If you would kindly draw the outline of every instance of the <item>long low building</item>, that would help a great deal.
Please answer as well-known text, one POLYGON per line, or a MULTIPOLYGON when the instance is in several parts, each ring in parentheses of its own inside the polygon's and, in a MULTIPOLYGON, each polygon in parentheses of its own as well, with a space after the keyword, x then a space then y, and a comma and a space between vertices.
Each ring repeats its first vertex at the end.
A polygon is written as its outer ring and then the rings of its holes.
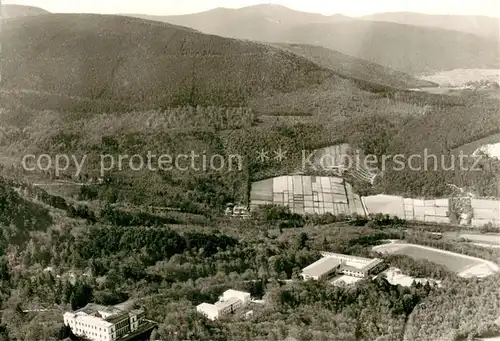
POLYGON ((333 257, 324 257, 311 264, 302 270, 301 276, 305 281, 310 279, 314 280, 318 280, 326 278, 337 271, 341 263, 340 260, 333 257))
POLYGON ((376 272, 378 268, 383 262, 381 259, 373 259, 328 252, 322 252, 322 258, 303 269, 300 276, 305 280, 318 280, 325 279, 336 273, 344 274, 345 275, 359 278, 363 278, 367 276, 371 273, 376 272))

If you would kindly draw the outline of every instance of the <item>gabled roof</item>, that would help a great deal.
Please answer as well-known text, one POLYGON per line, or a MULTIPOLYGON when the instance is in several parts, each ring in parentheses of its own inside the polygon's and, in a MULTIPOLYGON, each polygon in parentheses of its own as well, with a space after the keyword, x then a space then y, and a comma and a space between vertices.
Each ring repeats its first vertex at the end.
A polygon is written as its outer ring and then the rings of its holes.
POLYGON ((319 277, 327 273, 336 268, 341 264, 340 260, 332 257, 324 257, 319 260, 313 263, 302 270, 302 274, 307 275, 313 277, 319 277))
POLYGON ((63 315, 66 317, 78 321, 85 321, 85 323, 92 321, 93 324, 102 327, 107 328, 112 326, 113 324, 99 317, 97 317, 91 314, 87 314, 87 313, 83 311, 73 313, 67 312, 63 315))

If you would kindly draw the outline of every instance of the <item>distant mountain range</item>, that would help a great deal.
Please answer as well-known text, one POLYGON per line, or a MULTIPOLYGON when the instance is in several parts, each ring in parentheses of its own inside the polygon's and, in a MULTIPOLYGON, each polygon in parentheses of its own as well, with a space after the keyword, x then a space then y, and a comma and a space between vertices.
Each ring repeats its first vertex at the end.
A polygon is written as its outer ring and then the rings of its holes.
MULTIPOLYGON (((309 13, 293 10, 283 6, 263 4, 236 9, 218 8, 203 12, 186 15, 169 16, 133 15, 146 19, 164 21, 175 24, 196 27, 207 33, 222 35, 227 35, 226 25, 240 23, 244 26, 249 23, 274 34, 276 30, 286 30, 296 26, 321 23, 332 23, 349 20, 358 20, 381 21, 417 26, 438 28, 463 32, 494 39, 499 39, 500 31, 500 19, 486 16, 458 15, 436 15, 408 12, 391 12, 368 15, 357 19, 339 14, 328 16, 315 13, 309 13)), ((253 37, 247 39, 261 40, 260 32, 255 32, 253 37)), ((245 35, 252 35, 250 31, 245 35)))
POLYGON ((257 5, 238 9, 218 8, 204 12, 186 15, 168 16, 156 16, 136 14, 132 15, 143 19, 160 21, 178 25, 191 27, 208 34, 212 34, 229 37, 261 41, 280 42, 289 30, 297 26, 305 25, 313 23, 331 23, 341 21, 350 20, 350 18, 342 15, 326 16, 319 14, 296 11, 280 5, 257 5))
POLYGON ((495 23, 499 20, 486 17, 475 17, 474 21, 463 24, 463 31, 456 31, 463 17, 447 16, 448 20, 441 20, 440 17, 418 14, 409 18, 410 23, 405 23, 405 14, 382 14, 373 17, 376 21, 366 20, 370 18, 354 19, 340 15, 328 16, 301 12, 277 5, 259 5, 237 9, 220 8, 200 13, 177 16, 163 16, 133 15, 141 18, 160 21, 193 28, 206 33, 235 38, 277 43, 311 44, 321 46, 405 72, 418 73, 461 68, 498 67, 500 56, 499 39, 493 34, 495 23), (391 22, 379 22, 386 15, 391 22), (471 30, 482 35, 471 34, 471 30))
POLYGON ((457 15, 432 15, 407 12, 393 12, 389 13, 380 13, 363 17, 364 20, 383 21, 409 25, 438 28, 465 32, 493 39, 498 40, 500 36, 500 19, 483 16, 457 15))
POLYGON ((439 29, 383 22, 353 20, 330 24, 313 24, 296 27, 288 32, 286 40, 290 41, 322 46, 359 58, 380 64, 387 67, 415 74, 419 73, 462 68, 495 68, 499 66, 500 56, 500 51, 498 42, 466 33, 439 29))

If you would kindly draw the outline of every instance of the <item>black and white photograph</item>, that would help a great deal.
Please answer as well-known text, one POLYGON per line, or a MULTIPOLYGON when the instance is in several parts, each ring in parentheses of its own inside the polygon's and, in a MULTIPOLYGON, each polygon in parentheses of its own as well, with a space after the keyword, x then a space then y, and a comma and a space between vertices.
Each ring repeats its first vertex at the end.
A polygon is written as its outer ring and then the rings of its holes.
POLYGON ((0 0, 0 341, 500 341, 500 0, 0 0))

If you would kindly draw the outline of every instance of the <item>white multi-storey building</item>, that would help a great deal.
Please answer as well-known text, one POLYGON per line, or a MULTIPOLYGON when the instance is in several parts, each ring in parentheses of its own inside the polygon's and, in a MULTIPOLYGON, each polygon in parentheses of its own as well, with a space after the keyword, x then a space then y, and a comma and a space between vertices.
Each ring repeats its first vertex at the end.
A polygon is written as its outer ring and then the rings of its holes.
POLYGON ((218 301, 213 304, 203 303, 197 306, 197 311, 201 313, 211 320, 215 320, 224 315, 233 313, 239 309, 243 307, 250 302, 250 294, 245 292, 238 291, 230 289, 226 291, 220 296, 218 301))
POLYGON ((226 291, 219 297, 219 301, 223 302, 229 300, 233 298, 237 298, 243 302, 243 304, 246 304, 250 302, 251 297, 250 293, 230 289, 226 291))
POLYGON ((381 259, 372 259, 348 255, 326 252, 322 252, 322 258, 302 270, 301 276, 305 281, 310 279, 315 280, 324 279, 335 273, 341 273, 345 275, 360 278, 366 277, 372 272, 376 271, 383 262, 381 259))
POLYGON ((115 341, 132 334, 138 331, 145 322, 144 317, 144 311, 140 310, 123 311, 116 308, 92 304, 88 304, 87 306, 74 312, 66 312, 64 315, 64 325, 69 326, 75 336, 83 336, 93 341, 115 341))
POLYGON ((318 280, 323 279, 327 277, 336 272, 341 263, 338 259, 331 257, 324 257, 319 260, 313 263, 302 270, 301 277, 305 280, 318 280))

